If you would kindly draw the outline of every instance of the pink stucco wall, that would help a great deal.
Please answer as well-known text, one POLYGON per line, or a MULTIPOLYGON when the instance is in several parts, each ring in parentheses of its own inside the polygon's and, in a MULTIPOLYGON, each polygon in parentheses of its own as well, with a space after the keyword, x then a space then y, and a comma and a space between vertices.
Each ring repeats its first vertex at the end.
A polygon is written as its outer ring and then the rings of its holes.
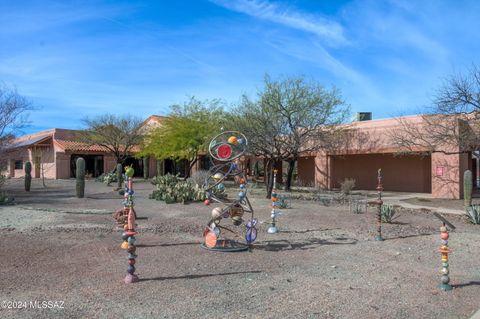
MULTIPOLYGON (((454 145, 442 146, 442 150, 457 154, 447 154, 434 152, 429 159, 429 163, 424 159, 418 162, 406 157, 402 161, 401 157, 391 161, 381 160, 380 154, 396 153, 404 150, 399 149, 391 139, 391 133, 402 128, 397 119, 385 119, 352 123, 348 128, 354 132, 353 137, 340 148, 334 151, 320 152, 316 155, 313 170, 311 161, 307 157, 299 159, 299 176, 308 180, 307 176, 315 176, 315 187, 330 189, 338 186, 338 180, 345 177, 349 170, 370 166, 383 166, 385 176, 397 180, 390 190, 419 191, 424 191, 431 187, 432 197, 437 198, 448 198, 457 199, 463 197, 463 172, 467 169, 471 169, 471 154, 458 154, 458 146, 454 145), (401 172, 411 172, 411 179, 412 187, 407 187, 409 182, 401 172), (347 162, 334 161, 335 156, 347 156, 347 162), (378 154, 366 161, 362 157, 368 154, 378 154), (385 167, 392 171, 387 172, 385 167), (396 165, 392 166, 393 161, 396 165)), ((376 176, 361 176, 357 174, 358 184, 371 188, 370 182, 376 176)), ((422 116, 408 116, 401 119, 415 125, 422 125, 422 116)), ((429 150, 419 148, 414 151, 421 152, 429 150)))

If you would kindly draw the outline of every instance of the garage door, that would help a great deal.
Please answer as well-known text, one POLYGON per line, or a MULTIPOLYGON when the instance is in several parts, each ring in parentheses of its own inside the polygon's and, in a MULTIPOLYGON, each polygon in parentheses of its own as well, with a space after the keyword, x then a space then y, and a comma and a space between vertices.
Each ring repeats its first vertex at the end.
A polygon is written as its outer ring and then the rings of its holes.
POLYGON ((418 192, 431 193, 431 156, 409 155, 395 156, 392 154, 366 154, 364 155, 331 156, 332 174, 331 180, 334 188, 340 187, 340 183, 347 178, 354 178, 356 181, 356 189, 367 190, 374 190, 377 186, 377 179, 376 179, 378 168, 382 169, 384 191, 418 192))

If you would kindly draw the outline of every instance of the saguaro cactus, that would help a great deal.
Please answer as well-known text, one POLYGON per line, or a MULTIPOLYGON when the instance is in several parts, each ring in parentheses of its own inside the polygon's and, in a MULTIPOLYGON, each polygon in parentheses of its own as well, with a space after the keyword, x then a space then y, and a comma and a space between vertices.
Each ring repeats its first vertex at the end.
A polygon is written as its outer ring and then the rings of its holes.
POLYGON ((143 157, 143 173, 144 179, 148 179, 149 175, 149 157, 147 156, 145 157, 143 157))
POLYGON ((122 189, 123 185, 123 168, 121 163, 118 163, 116 167, 117 183, 117 190, 118 190, 122 189))
POLYGON ((465 209, 468 209, 472 204, 472 196, 473 182, 472 173, 469 169, 464 172, 464 178, 463 182, 464 186, 464 201, 465 209))
POLYGON ((82 158, 78 158, 76 161, 76 194, 78 198, 82 198, 84 197, 85 183, 85 160, 82 158))
POLYGON ((32 178, 31 173, 32 166, 31 162, 27 161, 24 168, 25 170, 25 191, 29 192, 31 187, 31 182, 32 178))

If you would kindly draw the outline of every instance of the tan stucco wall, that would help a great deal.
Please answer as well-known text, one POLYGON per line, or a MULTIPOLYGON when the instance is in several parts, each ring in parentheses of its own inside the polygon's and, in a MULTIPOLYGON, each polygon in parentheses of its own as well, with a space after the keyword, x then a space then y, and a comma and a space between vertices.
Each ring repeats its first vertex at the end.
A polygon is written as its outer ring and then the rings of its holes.
POLYGON ((55 163, 54 148, 51 142, 46 142, 43 144, 47 144, 51 145, 48 148, 42 147, 37 148, 35 151, 32 149, 23 148, 16 151, 8 154, 8 165, 7 170, 8 176, 18 178, 25 176, 25 169, 14 169, 14 164, 15 160, 23 160, 23 167, 25 167, 25 164, 28 160, 32 165, 32 170, 31 174, 33 178, 42 178, 42 169, 45 178, 56 178, 56 170, 55 163), (36 170, 36 157, 40 157, 39 171, 36 170))

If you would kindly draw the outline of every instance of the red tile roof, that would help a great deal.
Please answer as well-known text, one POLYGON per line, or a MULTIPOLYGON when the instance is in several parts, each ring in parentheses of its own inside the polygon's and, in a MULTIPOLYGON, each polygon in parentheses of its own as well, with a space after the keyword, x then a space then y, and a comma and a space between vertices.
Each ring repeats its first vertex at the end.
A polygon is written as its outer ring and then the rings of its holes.
POLYGON ((60 140, 56 139, 55 141, 60 147, 66 151, 83 151, 104 152, 108 152, 108 149, 102 146, 98 145, 92 145, 85 143, 74 141, 64 140, 60 140))
MULTIPOLYGON (((110 152, 106 147, 99 145, 93 144, 93 145, 86 143, 74 141, 56 139, 55 141, 60 147, 66 151, 76 151, 103 152, 110 152)), ((131 152, 135 153, 139 151, 141 149, 136 145, 131 148, 131 152)))

